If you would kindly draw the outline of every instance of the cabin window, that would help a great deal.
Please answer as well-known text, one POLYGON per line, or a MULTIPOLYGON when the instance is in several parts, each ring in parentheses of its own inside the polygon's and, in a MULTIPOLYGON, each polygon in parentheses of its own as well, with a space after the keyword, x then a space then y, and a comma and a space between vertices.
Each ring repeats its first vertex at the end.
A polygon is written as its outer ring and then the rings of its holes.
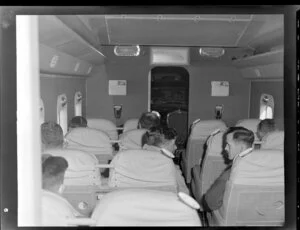
POLYGON ((260 98, 260 113, 259 118, 260 120, 267 119, 272 119, 274 116, 274 100, 272 95, 266 94, 262 94, 260 98))
POLYGON ((75 111, 74 112, 75 116, 82 116, 82 93, 79 91, 75 93, 74 100, 74 107, 75 111))
POLYGON ((40 112, 40 124, 43 124, 45 121, 45 113, 44 104, 42 99, 40 99, 40 108, 39 106, 40 112))
POLYGON ((57 122, 62 128, 64 135, 67 133, 68 122, 67 111, 67 96, 64 94, 62 94, 58 96, 57 103, 57 122))

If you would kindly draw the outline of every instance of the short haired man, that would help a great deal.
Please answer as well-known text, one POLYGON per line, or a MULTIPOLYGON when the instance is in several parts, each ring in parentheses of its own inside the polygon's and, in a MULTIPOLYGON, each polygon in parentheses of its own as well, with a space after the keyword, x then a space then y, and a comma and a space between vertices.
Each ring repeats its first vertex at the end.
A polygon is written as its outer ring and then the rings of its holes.
POLYGON ((60 125, 52 121, 47 121, 49 122, 44 122, 41 126, 41 134, 42 146, 44 150, 47 149, 51 149, 62 148, 64 143, 64 138, 63 131, 60 125))
POLYGON ((66 199, 61 196, 63 192, 64 188, 64 176, 66 171, 68 167, 68 162, 63 157, 55 156, 50 156, 42 163, 42 189, 43 187, 42 196, 42 222, 43 226, 67 226, 67 218, 74 218, 78 216, 81 216, 66 199))
MULTIPOLYGON (((252 151, 252 147, 254 140, 254 133, 251 131, 243 127, 232 127, 227 130, 224 134, 226 138, 225 149, 227 153, 228 158, 233 162, 237 157, 242 157, 251 152, 252 151)), ((222 206, 223 202, 223 198, 225 190, 226 184, 230 176, 231 169, 232 163, 228 165, 228 166, 210 188, 203 197, 202 202, 203 207, 204 211, 210 211, 218 209, 222 206)))
POLYGON ((160 126, 160 118, 156 113, 150 112, 144 112, 141 116, 138 123, 138 128, 140 128, 150 130, 150 128, 156 127, 160 126))
POLYGON ((266 138, 269 134, 277 130, 276 125, 274 119, 265 119, 260 121, 257 127, 257 135, 260 140, 262 140, 266 138))

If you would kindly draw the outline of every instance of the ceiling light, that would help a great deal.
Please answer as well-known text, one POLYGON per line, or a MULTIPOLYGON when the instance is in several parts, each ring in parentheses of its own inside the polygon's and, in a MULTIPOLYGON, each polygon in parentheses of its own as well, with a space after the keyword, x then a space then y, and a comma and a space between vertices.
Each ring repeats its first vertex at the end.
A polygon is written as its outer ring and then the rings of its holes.
POLYGON ((203 56, 211 57, 216 58, 223 56, 225 54, 225 50, 223 48, 219 48, 203 47, 205 48, 200 48, 199 51, 200 55, 203 56))
POLYGON ((116 56, 139 56, 140 52, 140 48, 139 45, 131 46, 125 46, 121 45, 123 46, 115 46, 114 48, 114 52, 116 56))

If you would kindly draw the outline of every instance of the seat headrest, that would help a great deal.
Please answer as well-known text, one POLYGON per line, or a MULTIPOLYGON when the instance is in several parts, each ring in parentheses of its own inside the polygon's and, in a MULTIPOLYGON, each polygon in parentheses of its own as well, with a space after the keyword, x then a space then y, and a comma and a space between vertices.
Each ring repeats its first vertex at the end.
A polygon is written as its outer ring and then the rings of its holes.
POLYGON ((101 148, 105 146, 111 146, 109 136, 103 132, 102 131, 90 128, 85 128, 79 127, 81 128, 75 128, 70 131, 66 136, 66 140, 72 144, 78 144, 90 147, 97 147, 101 148))
POLYGON ((63 157, 67 160, 68 164, 68 171, 78 171, 93 170, 96 168, 94 167, 98 162, 98 161, 96 157, 92 154, 78 150, 72 149, 49 149, 51 150, 47 150, 44 152, 53 156, 59 156, 63 157))
POLYGON ((170 185, 176 185, 176 178, 175 167, 172 159, 166 156, 159 151, 139 150, 134 150, 128 150, 120 151, 113 159, 111 163, 114 167, 114 171, 125 178, 129 178, 131 182, 131 180, 138 181, 140 183, 148 182, 149 185, 158 186, 159 184, 170 185))
POLYGON ((226 125, 223 121, 219 120, 200 120, 200 121, 194 124, 192 128, 190 138, 195 138, 193 139, 201 138, 199 139, 207 138, 211 133, 217 129, 219 129, 222 131, 226 130, 227 126, 226 125))
POLYGON ((124 125, 123 133, 128 132, 126 131, 137 129, 138 127, 138 123, 139 119, 135 118, 134 119, 130 119, 125 122, 124 125))
POLYGON ((148 130, 145 129, 135 129, 127 131, 120 136, 120 147, 124 149, 140 149, 142 148, 141 143, 143 134, 148 130))
POLYGON ((114 140, 118 139, 118 134, 116 125, 111 121, 106 119, 94 118, 88 118, 87 120, 87 124, 89 128, 91 128, 95 129, 100 130, 108 134, 110 138, 114 140))
POLYGON ((283 151, 277 150, 255 150, 243 157, 239 157, 234 163, 231 170, 230 181, 235 184, 249 185, 268 186, 284 185, 284 158, 283 151))
POLYGON ((206 152, 211 156, 220 156, 220 154, 222 151, 222 143, 223 139, 224 131, 222 131, 210 137, 208 141, 207 146, 208 146, 206 152))
POLYGON ((155 226, 201 226, 201 223, 196 211, 187 205, 179 199, 176 193, 156 190, 138 189, 128 189, 124 190, 119 190, 111 192, 104 196, 97 205, 92 215, 92 219, 98 220, 96 226, 155 226))
POLYGON ((260 120, 261 119, 242 119, 244 120, 239 120, 236 124, 235 126, 241 126, 254 132, 255 134, 257 131, 257 125, 259 124, 260 120))
POLYGON ((284 131, 276 131, 268 134, 264 139, 264 140, 261 145, 261 149, 273 149, 284 150, 284 131))

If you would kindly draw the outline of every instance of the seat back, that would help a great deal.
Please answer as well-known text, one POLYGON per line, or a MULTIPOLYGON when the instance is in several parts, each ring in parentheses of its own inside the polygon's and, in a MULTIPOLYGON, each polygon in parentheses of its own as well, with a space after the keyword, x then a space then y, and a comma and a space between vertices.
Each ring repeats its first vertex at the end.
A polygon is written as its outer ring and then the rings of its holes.
POLYGON ((203 196, 211 186, 214 182, 221 174, 225 169, 227 166, 225 163, 224 158, 222 155, 222 144, 223 136, 224 132, 220 132, 210 137, 209 138, 207 142, 207 148, 202 161, 201 164, 202 165, 199 178, 200 180, 198 184, 201 186, 197 190, 199 194, 196 195, 198 199, 196 200, 200 203, 202 203, 202 198, 203 196))
POLYGON ((103 132, 99 130, 88 128, 75 128, 70 131, 65 137, 68 144, 67 143, 67 148, 72 149, 76 149, 84 151, 93 154, 98 158, 100 164, 101 163, 106 163, 110 160, 112 159, 113 149, 112 145, 108 136, 103 132))
POLYGON ((267 135, 264 139, 264 140, 261 145, 261 149, 277 149, 283 151, 284 149, 284 131, 276 131, 267 135))
POLYGON ((172 159, 164 155, 160 151, 138 150, 126 150, 118 153, 113 159, 111 165, 114 167, 110 169, 109 181, 108 183, 110 187, 121 187, 119 188, 128 187, 169 187, 175 192, 177 188, 176 175, 176 171, 175 166, 172 159))
POLYGON ((180 110, 176 110, 167 114, 167 126, 170 128, 174 128, 176 131, 178 135, 177 139, 179 145, 183 145, 185 142, 187 138, 188 132, 188 113, 185 111, 180 110))
POLYGON ((257 127, 259 123, 262 120, 258 119, 242 119, 237 122, 235 126, 240 126, 250 130, 254 133, 255 137, 255 141, 258 141, 259 140, 257 136, 257 127))
POLYGON ((200 159, 201 161, 204 151, 204 146, 210 134, 217 129, 219 129, 222 131, 226 130, 227 126, 226 125, 223 121, 219 120, 201 120, 192 126, 190 135, 189 136, 185 156, 183 156, 182 167, 185 178, 187 183, 190 183, 191 179, 191 170, 195 165, 200 164, 200 159))
POLYGON ((227 182, 222 207, 214 212, 213 225, 230 226, 279 226, 284 224, 284 168, 283 152, 278 150, 256 150, 245 156, 235 161, 233 164, 229 181, 227 182))
POLYGON ((124 133, 130 130, 133 130, 138 128, 138 123, 139 119, 135 118, 131 119, 129 119, 124 123, 123 132, 124 133))
POLYGON ((120 150, 135 149, 142 149, 141 143, 143 134, 148 130, 145 129, 135 129, 127 131, 120 136, 120 143, 119 141, 120 150))
POLYGON ((106 119, 96 118, 88 118, 87 120, 87 124, 89 128, 91 128, 99 130, 104 132, 109 136, 111 140, 118 140, 118 133, 116 125, 111 121, 106 119))
POLYGON ((80 215, 68 201, 62 197, 49 191, 43 190, 42 191, 41 210, 42 222, 42 226, 68 226, 68 219, 73 219, 80 215))
POLYGON ((68 186, 71 185, 83 186, 90 185, 101 185, 101 179, 100 172, 99 168, 96 168, 95 165, 98 164, 98 160, 93 154, 74 149, 51 149, 44 152, 53 156, 60 156, 66 159, 68 163, 68 167, 65 173, 64 184, 68 186))
POLYGON ((179 199, 176 193, 163 191, 142 189, 127 189, 125 190, 113 191, 104 196, 99 202, 92 215, 92 219, 96 220, 96 226, 201 226, 201 222, 196 211, 188 206, 179 199))

